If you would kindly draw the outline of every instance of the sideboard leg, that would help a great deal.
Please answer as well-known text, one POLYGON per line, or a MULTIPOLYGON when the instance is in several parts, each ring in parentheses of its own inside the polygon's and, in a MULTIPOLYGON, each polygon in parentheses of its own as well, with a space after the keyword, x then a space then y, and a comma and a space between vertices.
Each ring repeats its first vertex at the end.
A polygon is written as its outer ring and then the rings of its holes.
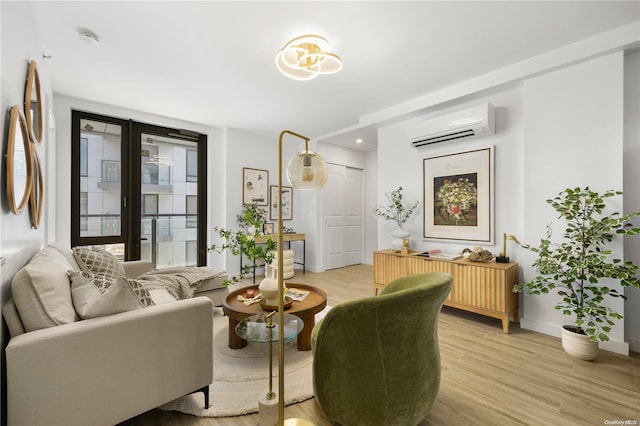
POLYGON ((504 334, 508 334, 509 332, 509 318, 508 316, 504 316, 501 318, 503 331, 504 334))

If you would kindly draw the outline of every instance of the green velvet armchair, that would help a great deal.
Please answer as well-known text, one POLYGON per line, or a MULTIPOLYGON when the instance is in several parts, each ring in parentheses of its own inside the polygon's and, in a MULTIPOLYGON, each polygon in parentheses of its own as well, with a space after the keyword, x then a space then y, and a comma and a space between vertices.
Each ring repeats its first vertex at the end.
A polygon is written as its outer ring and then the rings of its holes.
POLYGON ((312 337, 313 355, 313 383, 316 400, 327 418, 335 423, 347 426, 360 425, 372 426, 377 425, 416 425, 424 419, 432 407, 439 391, 441 368, 437 332, 437 319, 443 303, 451 290, 452 276, 446 273, 435 272, 404 277, 389 283, 379 295, 343 303, 331 309, 322 321, 314 328, 312 337))

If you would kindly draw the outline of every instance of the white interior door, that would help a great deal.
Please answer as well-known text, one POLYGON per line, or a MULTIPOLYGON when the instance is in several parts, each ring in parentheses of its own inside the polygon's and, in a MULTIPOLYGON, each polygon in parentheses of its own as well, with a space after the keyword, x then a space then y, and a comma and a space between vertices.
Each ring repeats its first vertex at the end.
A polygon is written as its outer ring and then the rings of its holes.
POLYGON ((363 170, 351 168, 346 168, 345 179, 345 196, 344 200, 345 212, 345 266, 363 263, 363 207, 364 201, 363 178, 363 170))
POLYGON ((328 178, 323 191, 323 200, 325 255, 325 261, 326 269, 333 269, 355 264, 362 263, 363 235, 362 231, 363 187, 362 170, 345 167, 340 165, 328 164, 328 178))
POLYGON ((325 259, 326 269, 332 269, 344 267, 346 263, 345 250, 345 232, 344 228, 346 223, 344 210, 345 178, 345 167, 333 164, 327 164, 328 170, 328 177, 323 192, 323 206, 325 229, 324 235, 325 247, 325 259))

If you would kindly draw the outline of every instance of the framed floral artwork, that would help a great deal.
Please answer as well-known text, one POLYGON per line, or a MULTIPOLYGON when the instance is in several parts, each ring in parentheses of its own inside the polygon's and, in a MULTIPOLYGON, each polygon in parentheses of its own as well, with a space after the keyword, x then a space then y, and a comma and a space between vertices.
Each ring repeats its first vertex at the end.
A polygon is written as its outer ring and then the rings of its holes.
MULTIPOLYGON (((292 208, 293 210, 293 187, 283 186, 282 189, 282 220, 293 220, 292 208)), ((278 202, 280 198, 278 196, 278 185, 271 185, 270 190, 270 220, 278 220, 278 202)))
POLYGON ((423 238, 429 240, 460 240, 488 244, 494 243, 494 146, 431 157, 423 159, 424 194, 424 213, 423 238))
POLYGON ((243 205, 252 205, 264 206, 268 205, 269 171, 265 170, 249 168, 244 167, 243 170, 243 205))

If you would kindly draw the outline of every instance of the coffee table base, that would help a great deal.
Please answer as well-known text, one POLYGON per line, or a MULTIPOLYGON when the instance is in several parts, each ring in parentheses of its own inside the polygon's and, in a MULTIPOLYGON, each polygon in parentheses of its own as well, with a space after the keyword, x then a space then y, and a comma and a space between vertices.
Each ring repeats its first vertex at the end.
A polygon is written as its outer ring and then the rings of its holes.
MULTIPOLYGON (((303 328, 297 337, 297 348, 301 351, 307 351, 311 350, 311 337, 312 331, 315 325, 315 315, 326 307, 326 294, 322 289, 309 285, 287 282, 288 287, 309 291, 308 296, 301 302, 294 301, 292 307, 284 312, 287 314, 295 315, 303 321, 303 328)), ((229 320, 229 348, 234 349, 240 349, 246 346, 247 342, 236 334, 235 329, 239 322, 250 316, 265 312, 259 305, 255 304, 248 306, 237 300, 237 296, 245 293, 247 289, 252 289, 257 292, 259 286, 250 286, 230 292, 223 302, 223 311, 229 320)))
MULTIPOLYGON (((297 337, 297 349, 300 351, 307 351, 311 350, 311 334, 315 324, 315 315, 307 316, 301 316, 294 313, 297 316, 303 321, 303 329, 297 337)), ((239 337, 235 331, 236 327, 241 320, 229 318, 229 328, 228 332, 229 336, 228 343, 229 348, 234 349, 240 349, 247 346, 247 341, 239 337)), ((251 316, 250 314, 245 317, 251 316)), ((277 322, 277 315, 276 317, 275 316, 277 322)))

